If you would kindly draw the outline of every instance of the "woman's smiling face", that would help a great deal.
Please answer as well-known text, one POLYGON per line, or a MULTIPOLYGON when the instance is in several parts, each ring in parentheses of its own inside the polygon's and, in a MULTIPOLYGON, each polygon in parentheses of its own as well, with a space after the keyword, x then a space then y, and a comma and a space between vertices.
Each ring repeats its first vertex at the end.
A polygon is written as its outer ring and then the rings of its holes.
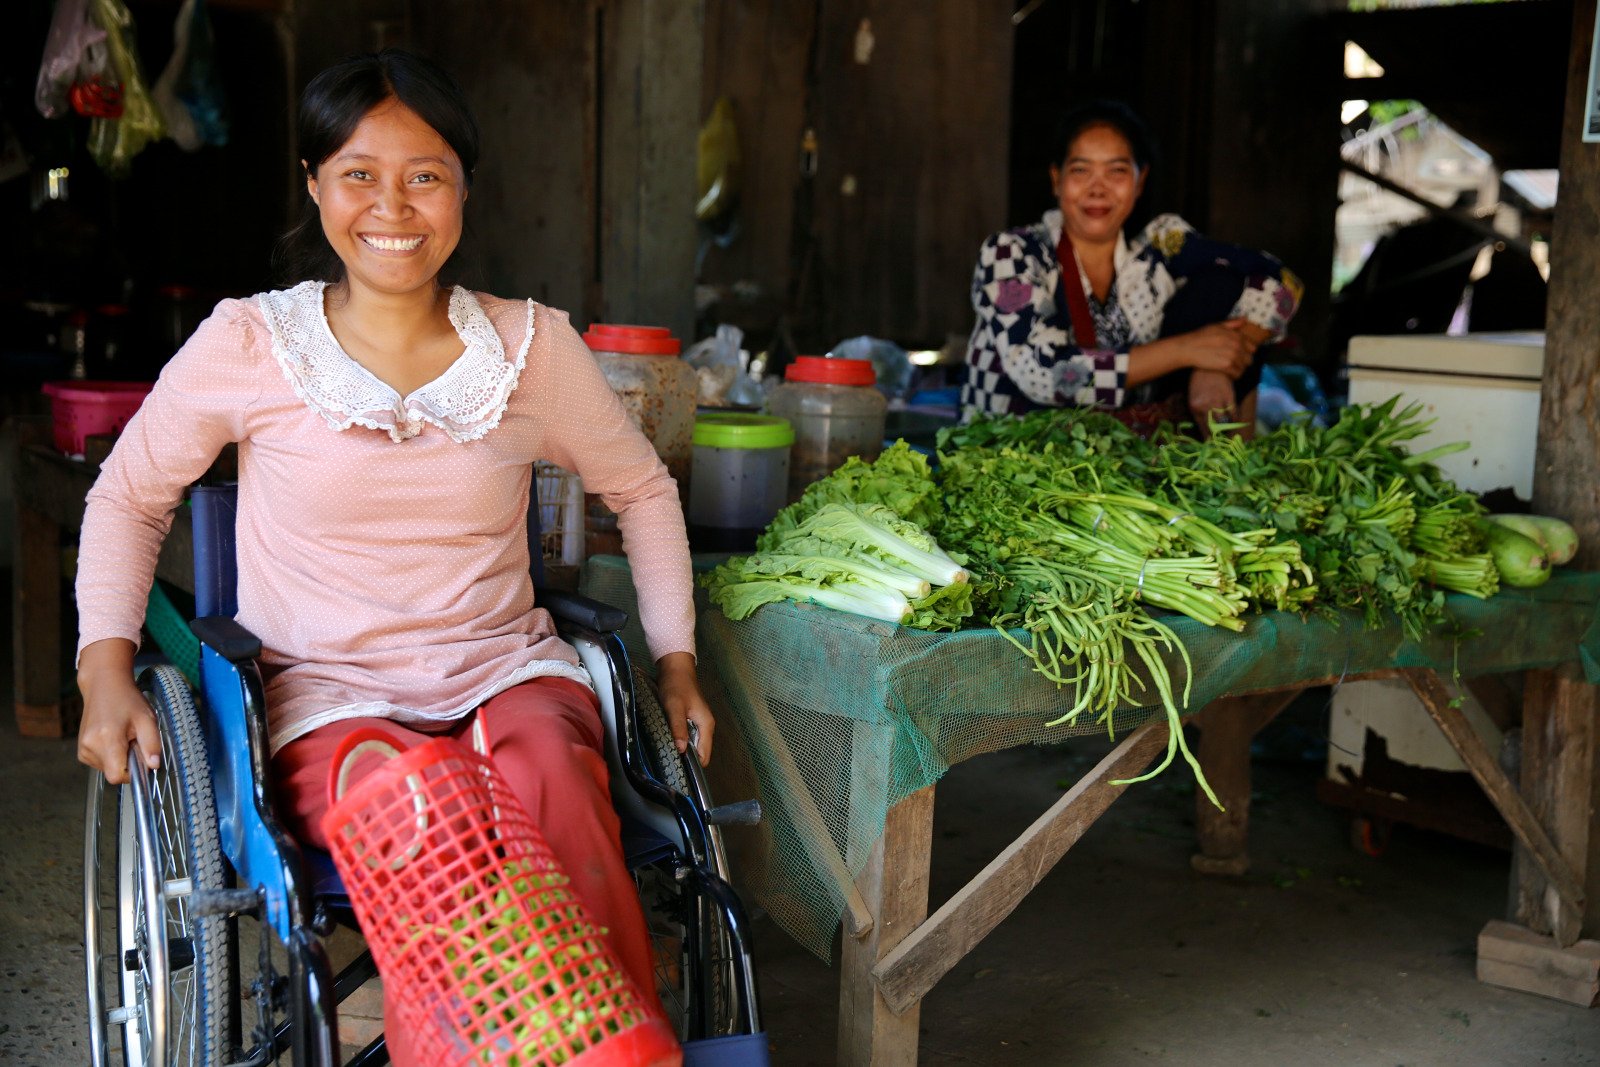
POLYGON ((1146 172, 1136 161, 1128 140, 1110 125, 1091 125, 1075 136, 1062 162, 1050 168, 1051 180, 1063 218, 1064 230, 1076 240, 1097 244, 1116 240, 1144 187, 1146 172))
POLYGON ((459 158, 443 137, 414 112, 393 99, 375 106, 363 118, 350 138, 308 176, 308 190, 317 203, 325 235, 346 269, 346 283, 375 293, 400 294, 432 287, 438 273, 460 241, 467 184, 459 158))

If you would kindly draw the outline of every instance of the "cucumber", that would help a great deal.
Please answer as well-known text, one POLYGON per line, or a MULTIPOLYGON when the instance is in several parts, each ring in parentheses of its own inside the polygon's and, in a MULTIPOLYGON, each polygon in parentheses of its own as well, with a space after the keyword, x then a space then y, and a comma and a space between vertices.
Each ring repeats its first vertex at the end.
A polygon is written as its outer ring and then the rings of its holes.
POLYGON ((1499 521, 1481 521, 1478 526, 1484 536, 1487 550, 1494 560, 1502 581, 1509 586, 1527 588, 1539 586, 1548 580, 1551 570, 1550 557, 1540 542, 1499 521))
POLYGON ((1570 561, 1576 553, 1578 546, 1578 537, 1574 528, 1569 524, 1557 518, 1536 515, 1504 514, 1487 516, 1491 521, 1514 530, 1534 540, 1544 548, 1552 565, 1560 565, 1570 561))

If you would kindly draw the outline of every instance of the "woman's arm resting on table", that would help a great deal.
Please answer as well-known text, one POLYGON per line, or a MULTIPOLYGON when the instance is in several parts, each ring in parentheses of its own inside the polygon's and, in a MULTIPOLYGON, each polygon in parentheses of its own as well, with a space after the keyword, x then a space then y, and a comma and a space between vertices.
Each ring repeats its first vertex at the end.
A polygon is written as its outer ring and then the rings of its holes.
POLYGON ((103 773, 110 784, 120 784, 128 781, 128 744, 135 741, 148 766, 154 770, 160 762, 160 737, 155 717, 134 681, 133 669, 134 645, 125 639, 109 638, 87 645, 79 656, 78 683, 84 702, 83 715, 78 734, 78 759, 84 764, 103 773))
POLYGON ((1203 327, 1197 330, 1135 346, 1130 350, 1127 383, 1131 388, 1187 367, 1197 372, 1214 372, 1235 380, 1248 369, 1255 346, 1243 331, 1244 322, 1236 319, 1203 327))
POLYGON ((688 722, 694 721, 699 733, 698 755, 702 763, 708 763, 712 752, 712 737, 715 727, 715 719, 698 685, 694 656, 687 652, 674 652, 662 657, 657 663, 657 677, 663 707, 667 714, 676 746, 680 753, 686 751, 688 742, 688 722))

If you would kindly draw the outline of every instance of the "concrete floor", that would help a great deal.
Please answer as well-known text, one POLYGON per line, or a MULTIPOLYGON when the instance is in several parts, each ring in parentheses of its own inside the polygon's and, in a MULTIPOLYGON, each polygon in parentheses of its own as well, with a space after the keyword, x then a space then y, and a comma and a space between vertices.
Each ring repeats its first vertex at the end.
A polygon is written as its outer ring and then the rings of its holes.
MULTIPOLYGON (((922 1006, 922 1064, 1170 1064, 1275 1067, 1279 1065, 1600 1065, 1600 1012, 1481 985, 1474 980, 1474 940, 1481 926, 1505 909, 1507 855, 1401 827, 1382 859, 1358 855, 1347 844, 1348 816, 1319 804, 1311 793, 1321 762, 1303 753, 1327 719, 1312 707, 1269 728, 1262 740, 1277 758, 1257 758, 1252 873, 1240 879, 1208 878, 1191 873, 1192 789, 1181 772, 1130 790, 1013 915, 936 987, 922 1006)), ((81 817, 85 780, 71 741, 22 740, 8 714, 0 716, 0 981, 0 1063, 29 1067, 81 1067, 85 1062, 80 935, 81 817)), ((935 902, 950 894, 1096 760, 1105 746, 1097 741, 986 756, 955 768, 939 787, 933 877, 935 902)), ((775 1065, 831 1063, 838 975, 760 919, 756 933, 763 997, 775 1065)))

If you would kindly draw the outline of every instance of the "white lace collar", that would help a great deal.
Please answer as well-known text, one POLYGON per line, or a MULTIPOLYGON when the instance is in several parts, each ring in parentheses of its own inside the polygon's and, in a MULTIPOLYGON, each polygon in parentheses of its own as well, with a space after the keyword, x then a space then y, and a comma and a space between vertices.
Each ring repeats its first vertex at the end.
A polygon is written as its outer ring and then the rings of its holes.
POLYGON ((447 315, 466 349, 441 375, 404 397, 348 355, 334 337, 323 309, 325 282, 306 281, 291 289, 260 294, 260 306, 271 335, 273 355, 298 396, 337 432, 358 426, 384 431, 397 443, 418 435, 426 422, 438 426, 456 443, 480 439, 498 424, 517 385, 533 335, 534 302, 529 301, 526 333, 512 361, 499 334, 473 293, 458 286, 451 291, 447 315))

